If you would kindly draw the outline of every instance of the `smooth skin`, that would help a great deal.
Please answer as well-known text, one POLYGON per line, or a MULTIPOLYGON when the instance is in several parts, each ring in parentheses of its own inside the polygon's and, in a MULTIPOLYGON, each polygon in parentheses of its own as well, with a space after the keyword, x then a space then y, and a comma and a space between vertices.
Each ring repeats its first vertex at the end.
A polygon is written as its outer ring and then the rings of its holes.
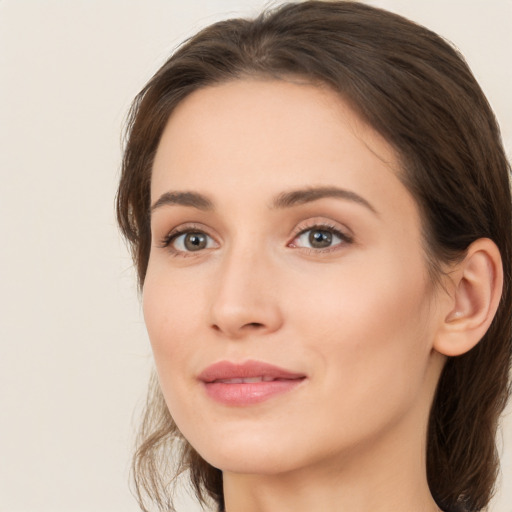
POLYGON ((437 512, 425 474, 425 444, 427 419, 435 388, 447 355, 463 354, 478 342, 491 321, 501 293, 501 262, 495 244, 485 239, 473 243, 465 260, 448 270, 441 287, 431 282, 422 243, 421 221, 415 201, 400 180, 396 154, 386 141, 361 121, 351 108, 331 90, 295 80, 243 79, 202 89, 189 95, 173 113, 164 132, 154 162, 151 188, 153 241, 143 295, 144 313, 162 388, 169 410, 183 435, 206 461, 223 471, 226 512, 296 512, 318 510, 370 512, 437 512), (249 360, 263 361, 307 376, 298 387, 260 403, 238 407, 221 404, 208 397, 198 376, 209 365, 221 361, 240 363, 249 360))

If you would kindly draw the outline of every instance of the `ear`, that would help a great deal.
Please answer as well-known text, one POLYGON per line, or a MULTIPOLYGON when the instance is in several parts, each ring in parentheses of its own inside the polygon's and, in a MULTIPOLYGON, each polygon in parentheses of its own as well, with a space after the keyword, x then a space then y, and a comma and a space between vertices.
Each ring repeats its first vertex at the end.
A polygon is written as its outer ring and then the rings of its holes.
POLYGON ((480 341, 488 329, 494 317, 500 301, 503 285, 503 272, 501 256, 499 250, 494 242, 486 238, 476 240, 470 245, 463 261, 455 265, 449 275, 451 283, 448 300, 443 302, 441 326, 437 333, 434 343, 434 347, 438 352, 447 356, 456 356, 466 353, 480 341))

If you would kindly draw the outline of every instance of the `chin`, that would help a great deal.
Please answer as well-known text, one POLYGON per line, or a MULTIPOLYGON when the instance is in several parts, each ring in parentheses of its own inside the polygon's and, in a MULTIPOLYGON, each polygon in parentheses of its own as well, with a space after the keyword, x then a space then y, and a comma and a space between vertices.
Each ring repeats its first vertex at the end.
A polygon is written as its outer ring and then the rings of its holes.
POLYGON ((288 472, 303 464, 301 460, 305 454, 298 450, 297 446, 308 446, 302 441, 294 441, 288 437, 289 443, 283 443, 285 435, 275 433, 269 436, 249 431, 233 433, 229 432, 218 435, 211 430, 199 439, 193 435, 188 438, 189 442, 204 460, 214 467, 224 472, 243 474, 252 474, 269 475, 288 472))
POLYGON ((224 472, 239 474, 266 475, 270 476, 272 475, 288 473, 303 465, 299 461, 293 460, 279 453, 270 453, 266 450, 262 450, 260 446, 256 446, 249 449, 229 452, 225 450, 221 453, 209 453, 204 456, 200 454, 209 464, 224 472))

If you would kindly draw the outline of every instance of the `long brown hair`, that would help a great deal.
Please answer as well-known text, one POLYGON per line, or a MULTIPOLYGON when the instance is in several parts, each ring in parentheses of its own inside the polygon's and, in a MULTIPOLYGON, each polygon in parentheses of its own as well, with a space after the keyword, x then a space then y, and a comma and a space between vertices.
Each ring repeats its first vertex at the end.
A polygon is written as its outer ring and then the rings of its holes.
MULTIPOLYGON (((211 25, 181 46, 141 91, 131 108, 120 184, 117 197, 117 211, 120 228, 130 244, 142 287, 149 258, 151 234, 149 220, 151 165, 163 130, 176 105, 194 90, 213 84, 254 75, 276 79, 295 74, 316 83, 326 84, 343 96, 366 122, 380 133, 395 149, 401 160, 401 179, 416 200, 422 214, 424 243, 433 280, 439 276, 439 263, 459 258, 473 241, 486 236, 496 243, 503 258, 505 285, 499 309, 487 334, 475 348, 463 356, 448 359, 440 380, 429 419, 427 446, 427 470, 430 489, 439 506, 446 511, 478 511, 487 505, 492 495, 499 465, 495 442, 498 419, 508 397, 511 354, 511 203, 509 179, 510 169, 501 143, 499 129, 488 102, 461 55, 438 35, 400 16, 355 2, 308 1, 283 5, 252 20, 234 19, 211 25)), ((167 409, 157 383, 153 381, 133 466, 136 489, 143 511, 150 498, 162 511, 171 509, 169 485, 172 476, 188 468, 199 499, 211 498, 223 509, 222 473, 205 462, 181 436, 167 409), (169 467, 171 445, 178 445, 176 466, 169 467)))

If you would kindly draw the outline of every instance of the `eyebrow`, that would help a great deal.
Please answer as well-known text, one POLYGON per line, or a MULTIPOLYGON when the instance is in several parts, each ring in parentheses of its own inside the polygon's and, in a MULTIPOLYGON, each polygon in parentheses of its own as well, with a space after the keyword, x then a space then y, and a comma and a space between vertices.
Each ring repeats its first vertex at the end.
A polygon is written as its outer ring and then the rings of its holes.
MULTIPOLYGON (((284 192, 276 196, 271 203, 271 209, 283 209, 290 208, 294 206, 313 202, 325 198, 338 198, 354 202, 365 207, 375 214, 378 214, 375 208, 365 199, 354 192, 336 187, 309 187, 309 188, 284 192)), ((151 207, 151 212, 166 205, 177 205, 191 207, 204 211, 209 211, 214 210, 214 203, 206 196, 197 192, 183 191, 176 191, 163 193, 151 207)))
POLYGON ((336 187, 312 187, 310 188, 281 193, 277 196, 272 203, 272 208, 289 208, 294 206, 311 202, 325 198, 339 198, 357 203, 365 207, 377 215, 377 210, 365 199, 354 192, 336 187))
POLYGON ((214 208, 213 202, 208 198, 202 194, 194 192, 167 192, 162 195, 159 198, 151 207, 151 212, 165 205, 178 205, 192 207, 200 210, 207 211, 213 210, 214 208))

